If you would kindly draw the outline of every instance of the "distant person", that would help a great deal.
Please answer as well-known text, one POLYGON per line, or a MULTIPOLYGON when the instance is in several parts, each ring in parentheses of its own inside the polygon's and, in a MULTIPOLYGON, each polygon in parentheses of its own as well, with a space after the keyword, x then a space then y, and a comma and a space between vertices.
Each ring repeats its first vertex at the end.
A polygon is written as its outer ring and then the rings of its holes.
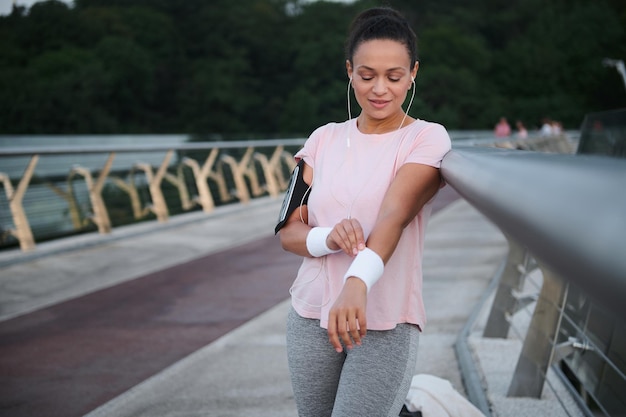
POLYGON ((550 119, 546 117, 542 121, 542 125, 540 129, 540 136, 551 136, 553 135, 553 131, 552 124, 550 119))
POLYGON ((561 135, 563 132, 563 130, 561 122, 554 120, 551 123, 552 135, 557 136, 561 135))
POLYGON ((287 319, 287 356, 294 396, 299 417, 398 416, 406 399, 415 370, 419 336, 426 323, 422 289, 422 254, 425 230, 433 198, 443 184, 439 169, 443 156, 450 150, 451 142, 446 129, 440 124, 412 118, 408 113, 415 91, 414 79, 418 71, 416 35, 404 17, 392 8, 383 7, 365 10, 353 20, 346 47, 347 94, 354 93, 361 110, 356 118, 351 117, 348 97, 348 120, 340 123, 329 123, 316 129, 295 156, 297 163, 276 227, 283 249, 304 257, 291 288, 291 307, 287 319), (412 97, 405 112, 402 106, 410 91, 412 97))
POLYGON ((516 123, 516 128, 517 130, 516 137, 520 139, 524 139, 528 137, 528 132, 523 122, 518 120, 516 123))
POLYGON ((501 117, 499 121, 496 125, 494 129, 494 133, 496 137, 507 137, 511 135, 511 128, 506 118, 505 117, 501 117))

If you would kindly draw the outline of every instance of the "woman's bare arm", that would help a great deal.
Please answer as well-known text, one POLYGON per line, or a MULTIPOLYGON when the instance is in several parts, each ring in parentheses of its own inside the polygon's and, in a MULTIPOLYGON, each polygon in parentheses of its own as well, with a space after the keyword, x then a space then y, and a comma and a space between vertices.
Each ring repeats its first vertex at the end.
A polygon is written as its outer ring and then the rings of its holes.
POLYGON ((426 165, 410 163, 401 167, 385 196, 374 227, 367 240, 367 247, 375 251, 386 263, 393 253, 404 228, 411 222, 423 207, 436 193, 441 185, 439 169, 426 165))
MULTIPOLYGON (((441 184, 439 169, 425 165, 410 163, 401 167, 385 196, 374 227, 367 241, 367 247, 377 253, 382 259, 385 264, 394 252, 403 230, 415 217, 425 204, 435 195, 441 184)), ((330 311, 328 329, 329 341, 338 353, 342 350, 341 341, 350 350, 354 344, 361 345, 361 339, 366 333, 367 323, 366 312, 367 290, 366 284, 360 279, 356 277, 348 277, 340 294, 330 311)))

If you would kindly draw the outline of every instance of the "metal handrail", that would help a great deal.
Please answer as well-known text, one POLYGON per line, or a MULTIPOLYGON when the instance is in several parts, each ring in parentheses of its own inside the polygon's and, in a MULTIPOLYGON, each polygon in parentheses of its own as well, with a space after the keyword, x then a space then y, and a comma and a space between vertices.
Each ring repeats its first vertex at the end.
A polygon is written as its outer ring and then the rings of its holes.
POLYGON ((618 315, 626 316, 626 253, 626 160, 599 156, 550 154, 489 148, 455 148, 447 154, 442 163, 442 175, 451 186, 472 205, 486 216, 506 234, 529 249, 539 261, 561 276, 575 283, 618 315))
MULTIPOLYGON (((626 214, 626 193, 624 187, 626 176, 626 160, 600 156, 549 154, 488 148, 454 147, 442 161, 442 175, 465 199, 501 229, 509 243, 509 253, 472 316, 459 335, 455 346, 464 380, 479 381, 479 372, 472 360, 467 338, 487 295, 494 295, 490 314, 484 329, 483 337, 508 338, 510 328, 513 317, 519 311, 535 305, 523 339, 523 346, 506 396, 540 398, 545 381, 553 389, 547 378, 549 366, 564 380, 558 364, 575 351, 595 350, 588 335, 577 330, 575 337, 561 328, 563 321, 570 321, 566 307, 569 284, 582 289, 594 304, 621 322, 626 315, 626 306, 623 302, 626 292, 626 214), (543 284, 536 294, 525 294, 521 292, 526 276, 535 267, 541 271, 543 284)), ((487 400, 479 387, 469 387, 468 396, 487 416, 491 415, 487 400)), ((623 372, 596 348, 599 357, 626 383, 623 372)), ((591 414, 583 398, 566 382, 576 401, 587 416, 591 414)))
POLYGON ((206 142, 193 142, 174 144, 150 144, 150 143, 139 145, 85 145, 81 146, 71 145, 39 146, 6 147, 0 148, 0 156, 28 156, 36 154, 45 155, 83 154, 96 153, 113 153, 153 152, 175 150, 202 150, 255 147, 297 146, 303 144, 306 139, 300 138, 293 138, 289 139, 279 139, 232 141, 206 142))
POLYGON ((294 163, 292 155, 285 151, 285 147, 296 148, 304 144, 305 138, 288 139, 205 142, 90 145, 73 145, 0 147, 0 158, 13 162, 0 167, 0 184, 4 188, 13 225, 4 231, 18 239, 21 250, 27 251, 35 249, 35 242, 27 214, 28 209, 22 200, 33 176, 39 174, 37 187, 46 187, 53 198, 60 196, 66 201, 74 230, 78 232, 91 222, 96 225, 100 233, 110 233, 112 228, 102 188, 108 184, 128 195, 136 222, 152 212, 160 222, 166 222, 170 214, 167 201, 161 188, 165 182, 176 188, 182 209, 186 211, 198 205, 207 213, 213 210, 215 203, 208 182, 216 184, 221 203, 231 202, 236 196, 240 203, 247 203, 250 199, 267 193, 274 198, 286 187, 285 171, 289 171, 294 163), (81 219, 73 185, 75 181, 83 183, 86 190, 81 194, 89 198, 87 224, 81 219), (143 176, 150 202, 142 207, 135 181, 137 175, 143 176), (71 161, 65 160, 51 170, 49 165, 40 169, 38 163, 40 157, 61 158, 72 155, 71 161), (190 171, 197 196, 191 197, 182 170, 190 171), (90 155, 88 166, 76 165, 74 161, 81 155, 90 155), (113 167, 117 154, 127 154, 113 167), (255 149, 263 149, 271 151, 271 157, 255 149), (100 155, 107 157, 103 167, 100 155), (17 190, 13 188, 12 181, 18 183, 17 190), (27 167, 23 172, 19 169, 23 164, 27 167), (238 158, 228 153, 232 149, 238 158), (139 160, 132 160, 134 153, 139 160), (149 156, 150 161, 140 160, 149 156))

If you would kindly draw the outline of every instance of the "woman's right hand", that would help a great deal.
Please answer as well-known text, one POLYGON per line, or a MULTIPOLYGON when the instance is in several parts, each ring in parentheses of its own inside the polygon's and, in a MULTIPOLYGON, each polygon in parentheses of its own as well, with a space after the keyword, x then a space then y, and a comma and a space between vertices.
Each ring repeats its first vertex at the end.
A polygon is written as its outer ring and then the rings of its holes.
POLYGON ((350 277, 346 281, 337 299, 329 312, 328 325, 328 331, 329 341, 335 350, 340 353, 343 349, 342 342, 348 350, 352 349, 356 345, 360 346, 367 331, 366 311, 367 295, 367 286, 362 280, 356 277, 350 277))
POLYGON ((346 218, 342 220, 334 226, 330 234, 328 235, 326 243, 329 248, 333 250, 343 250, 347 255, 356 256, 360 250, 365 249, 365 239, 362 228, 359 221, 353 218, 349 219, 346 218))

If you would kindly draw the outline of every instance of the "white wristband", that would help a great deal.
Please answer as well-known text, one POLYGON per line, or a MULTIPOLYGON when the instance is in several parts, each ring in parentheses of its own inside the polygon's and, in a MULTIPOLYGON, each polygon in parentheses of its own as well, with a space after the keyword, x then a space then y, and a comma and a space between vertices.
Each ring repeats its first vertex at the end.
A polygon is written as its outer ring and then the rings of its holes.
POLYGON ((333 229, 329 227, 313 227, 307 235, 306 240, 306 246, 309 253, 314 257, 319 257, 327 255, 333 253, 339 252, 341 250, 332 250, 327 246, 326 241, 327 238, 333 229))
POLYGON ((354 259, 344 277, 344 282, 350 277, 356 277, 362 280, 366 284, 368 293, 371 288, 378 280, 382 275, 384 271, 384 263, 381 257, 374 251, 366 247, 366 248, 360 251, 354 259))

